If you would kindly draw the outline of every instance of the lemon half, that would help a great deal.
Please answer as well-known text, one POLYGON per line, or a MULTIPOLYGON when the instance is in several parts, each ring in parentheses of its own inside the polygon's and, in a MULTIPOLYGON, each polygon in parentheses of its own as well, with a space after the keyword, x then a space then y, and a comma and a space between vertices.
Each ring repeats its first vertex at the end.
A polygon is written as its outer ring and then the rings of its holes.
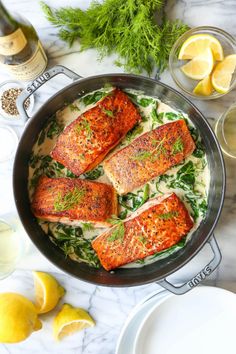
POLYGON ((203 79, 210 74, 213 68, 214 64, 214 60, 212 52, 210 48, 207 48, 203 53, 195 57, 187 63, 181 67, 182 72, 187 76, 192 79, 197 80, 201 80, 203 79))
POLYGON ((66 336, 82 330, 86 328, 95 326, 95 322, 89 314, 84 309, 80 308, 75 308, 72 306, 68 304, 64 304, 62 308, 59 313, 58 313, 54 319, 53 324, 53 332, 55 339, 59 340, 66 336))
POLYGON ((232 55, 227 56, 223 61, 217 64, 213 72, 212 77, 212 84, 215 90, 218 92, 223 94, 228 92, 229 91, 233 73, 234 73, 236 66, 236 54, 232 54, 232 55))
POLYGON ((19 294, 15 293, 2 293, 0 296, 0 343, 16 343, 25 340, 33 332, 38 330, 42 328, 42 325, 39 319, 38 320, 36 309, 33 303, 23 296, 19 294))
POLYGON ((190 36, 183 44, 180 50, 179 54, 178 59, 183 60, 188 59, 192 59, 197 56, 202 54, 207 48, 211 48, 215 60, 220 61, 224 59, 223 49, 219 41, 214 36, 207 34, 195 34, 197 35, 190 36))
POLYGON ((36 297, 36 308, 38 313, 40 314, 48 312, 54 308, 57 304, 61 297, 65 294, 65 290, 57 281, 54 277, 49 274, 43 272, 35 271, 33 272, 34 278, 35 289, 36 297))

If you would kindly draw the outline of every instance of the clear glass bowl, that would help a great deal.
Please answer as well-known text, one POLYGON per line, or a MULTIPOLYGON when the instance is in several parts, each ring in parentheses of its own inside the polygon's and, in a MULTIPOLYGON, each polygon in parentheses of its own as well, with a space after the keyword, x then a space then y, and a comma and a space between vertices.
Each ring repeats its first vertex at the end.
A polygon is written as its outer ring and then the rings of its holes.
MULTIPOLYGON (((178 57, 179 51, 183 44, 190 36, 198 34, 208 34, 213 36, 217 38, 220 42, 222 46, 224 52, 224 56, 232 54, 236 54, 236 40, 228 33, 218 28, 209 26, 202 26, 200 27, 196 27, 184 33, 175 43, 171 50, 169 58, 169 68, 173 79, 179 88, 187 94, 192 97, 196 99, 205 100, 209 100, 218 98, 224 95, 215 91, 210 96, 206 96, 196 95, 193 90, 199 81, 188 78, 180 69, 187 61, 185 60, 179 60, 178 57)), ((236 84, 236 71, 232 77, 230 89, 228 92, 234 88, 236 84)))

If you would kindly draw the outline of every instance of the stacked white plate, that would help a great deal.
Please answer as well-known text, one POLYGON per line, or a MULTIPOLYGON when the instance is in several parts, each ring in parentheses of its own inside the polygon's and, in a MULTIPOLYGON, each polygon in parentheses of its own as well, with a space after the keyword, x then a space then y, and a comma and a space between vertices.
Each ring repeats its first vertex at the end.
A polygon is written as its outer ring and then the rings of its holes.
POLYGON ((226 290, 214 287, 199 287, 182 296, 175 296, 166 291, 160 292, 154 296, 153 295, 138 305, 132 312, 126 322, 120 335, 117 346, 116 354, 214 354, 236 354, 236 295, 226 290))

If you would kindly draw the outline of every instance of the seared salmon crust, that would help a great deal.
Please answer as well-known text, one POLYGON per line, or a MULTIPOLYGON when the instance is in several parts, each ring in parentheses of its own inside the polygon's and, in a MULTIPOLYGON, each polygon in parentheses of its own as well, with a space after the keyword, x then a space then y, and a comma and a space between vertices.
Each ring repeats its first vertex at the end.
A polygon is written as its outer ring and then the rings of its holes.
POLYGON ((142 185, 154 178, 165 173, 169 168, 176 165, 182 161, 194 151, 196 147, 185 121, 183 120, 177 120, 173 122, 165 124, 153 130, 142 135, 136 139, 129 145, 115 153, 105 161, 103 165, 106 174, 109 178, 119 194, 125 194, 142 185))
POLYGON ((98 236, 95 240, 92 241, 92 246, 96 252, 103 267, 108 271, 154 254, 164 250, 178 243, 190 230, 193 226, 193 222, 183 202, 173 193, 157 198, 151 199, 142 207, 132 214, 132 216, 125 220, 120 224, 115 225, 107 231, 98 236))
POLYGON ((89 222, 94 224, 98 227, 108 227, 111 225, 106 221, 113 215, 117 215, 117 196, 113 187, 107 184, 74 178, 49 178, 45 176, 41 176, 34 192, 32 203, 32 211, 37 218, 53 222, 59 222, 71 224, 76 224, 76 222, 89 222))
POLYGON ((110 93, 94 107, 85 112, 74 121, 68 125, 59 137, 54 148, 51 153, 52 158, 65 166, 78 176, 96 167, 104 158, 112 148, 114 148, 134 125, 141 121, 141 117, 137 109, 125 93, 117 88, 110 93))

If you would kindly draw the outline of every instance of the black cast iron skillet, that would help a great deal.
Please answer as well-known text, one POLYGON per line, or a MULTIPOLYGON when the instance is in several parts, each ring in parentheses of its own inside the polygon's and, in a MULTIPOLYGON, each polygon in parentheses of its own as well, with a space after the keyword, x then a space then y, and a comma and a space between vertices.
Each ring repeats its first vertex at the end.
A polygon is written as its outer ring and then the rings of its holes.
POLYGON ((104 286, 133 286, 156 282, 174 293, 179 294, 186 292, 196 285, 213 271, 219 264, 221 260, 221 255, 217 244, 213 235, 213 231, 219 218, 223 204, 225 189, 225 169, 221 151, 215 136, 206 120, 196 107, 182 95, 168 86, 155 80, 139 76, 124 74, 111 74, 95 76, 83 79, 65 67, 56 66, 43 74, 29 85, 18 100, 17 106, 21 116, 28 120, 27 115, 23 107, 23 103, 27 98, 47 81, 56 75, 62 73, 76 81, 58 92, 46 102, 32 118, 28 121, 18 147, 14 164, 13 179, 15 203, 21 220, 28 235, 40 251, 53 263, 61 269, 71 275, 85 281, 104 286), (125 269, 118 269, 112 272, 108 272, 103 269, 94 269, 65 257, 62 251, 51 242, 41 229, 31 211, 27 190, 28 170, 28 163, 32 148, 40 132, 48 118, 64 105, 64 101, 69 102, 92 91, 102 88, 107 82, 117 87, 141 90, 147 95, 157 97, 174 107, 187 113, 201 134, 206 149, 208 162, 211 175, 208 202, 208 209, 206 217, 185 247, 173 255, 141 268, 125 269), (214 255, 213 259, 192 279, 182 286, 177 287, 168 282, 165 278, 183 266, 199 252, 207 241, 210 245, 214 255))

